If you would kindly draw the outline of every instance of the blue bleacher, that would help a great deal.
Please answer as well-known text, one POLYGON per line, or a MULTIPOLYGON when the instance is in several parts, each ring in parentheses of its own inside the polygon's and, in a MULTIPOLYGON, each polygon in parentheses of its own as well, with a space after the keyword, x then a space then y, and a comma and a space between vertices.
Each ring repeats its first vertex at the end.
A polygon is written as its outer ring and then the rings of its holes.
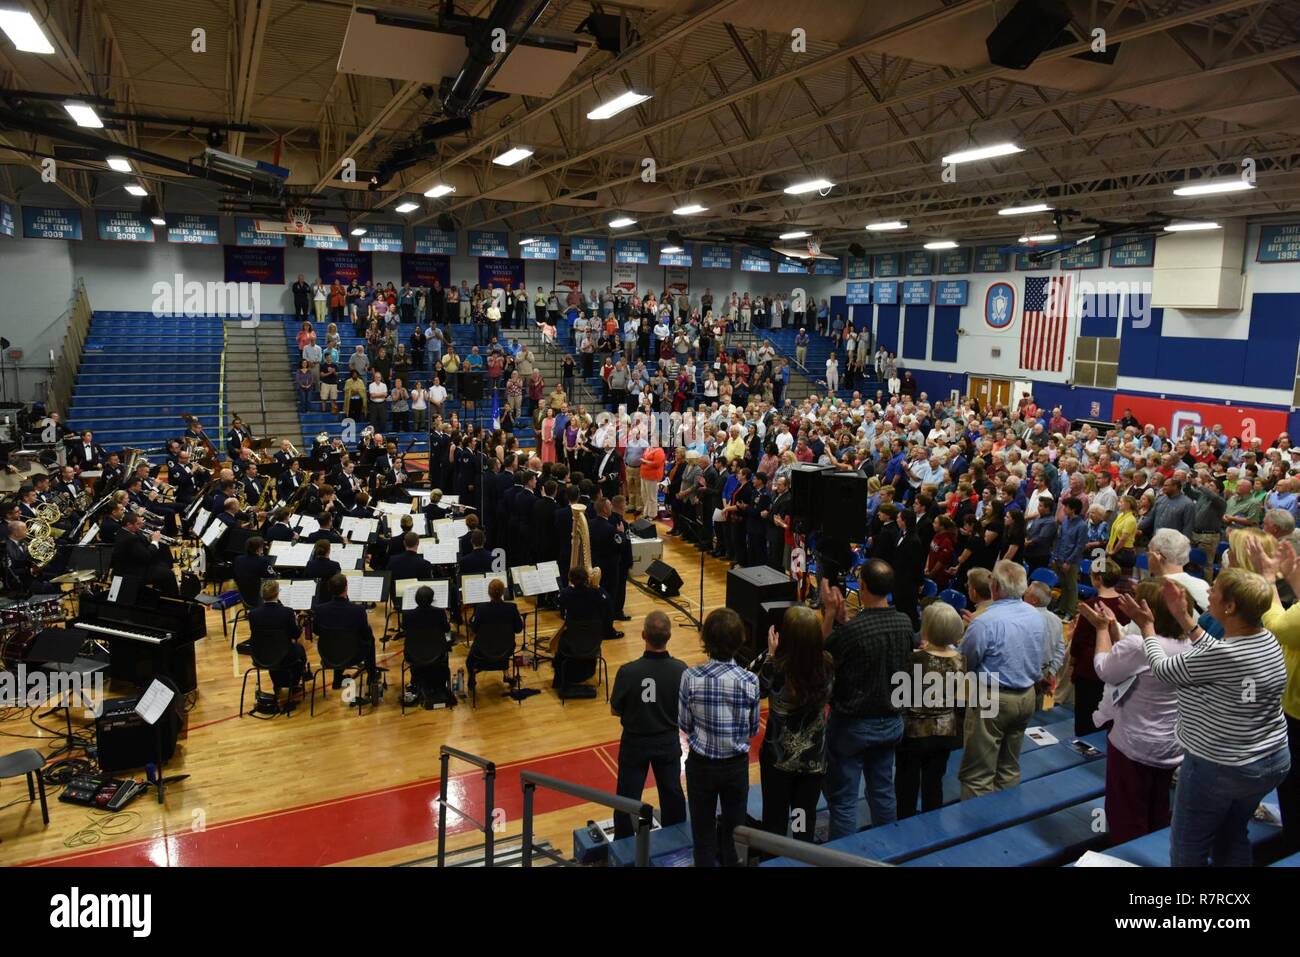
MULTIPOLYGON (((825 364, 832 348, 832 341, 830 337, 818 334, 810 328, 806 369, 800 369, 795 363, 797 329, 790 327, 772 330, 753 328, 753 335, 770 340, 775 349, 791 363, 791 367, 804 372, 816 383, 825 381, 825 364)), ((856 380, 852 388, 848 388, 843 349, 842 344, 836 349, 840 364, 840 390, 836 393, 839 397, 849 399, 856 390, 864 395, 874 395, 875 390, 884 388, 884 384, 875 378, 874 369, 870 370, 867 378, 856 380)))
MULTIPOLYGON (((1108 855, 1144 867, 1170 867, 1170 830, 1166 828, 1102 851, 1108 855)), ((1281 838, 1281 830, 1276 826, 1253 820, 1248 825, 1248 839, 1257 852, 1263 846, 1281 838)), ((1296 855, 1297 861, 1289 864, 1284 860, 1278 862, 1273 866, 1300 866, 1300 855, 1296 855)), ((1278 798, 1275 791, 1264 797, 1264 803, 1276 803, 1278 798)))
POLYGON ((98 443, 111 450, 126 446, 157 450, 184 431, 182 413, 197 415, 207 428, 219 430, 218 415, 222 356, 225 345, 222 317, 156 317, 146 312, 94 312, 66 418, 72 428, 92 430, 98 443))

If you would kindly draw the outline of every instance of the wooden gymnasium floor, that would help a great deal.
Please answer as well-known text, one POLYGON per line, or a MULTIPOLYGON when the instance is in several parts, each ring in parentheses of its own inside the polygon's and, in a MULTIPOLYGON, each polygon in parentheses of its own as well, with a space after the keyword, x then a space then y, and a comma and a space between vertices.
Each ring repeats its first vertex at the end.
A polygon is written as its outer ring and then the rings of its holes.
MULTIPOLYGON (((190 779, 168 788, 165 807, 157 804, 153 791, 138 797, 125 812, 112 815, 57 801, 55 788, 49 789, 50 825, 43 828, 38 804, 29 804, 22 778, 0 783, 0 864, 100 866, 312 866, 345 864, 396 865, 437 853, 438 747, 445 743, 498 762, 497 805, 505 811, 503 836, 521 834, 522 800, 518 771, 528 769, 613 792, 620 726, 603 697, 561 702, 552 689, 550 664, 524 671, 524 686, 541 690, 521 704, 503 696, 499 676, 481 675, 477 710, 467 701, 453 710, 399 712, 400 641, 380 652, 380 663, 389 667, 389 688, 381 707, 358 716, 335 692, 311 718, 305 705, 288 718, 265 720, 238 716, 240 681, 248 660, 231 650, 217 613, 208 612, 208 636, 197 645, 199 695, 170 774, 187 773, 190 779)), ((641 655, 640 620, 650 609, 663 608, 675 622, 670 652, 692 665, 703 660, 696 631, 671 607, 628 585, 626 637, 603 645, 612 678, 620 665, 641 655)), ((536 835, 569 854, 573 829, 610 812, 550 791, 538 791, 536 835)), ((663 522, 664 558, 684 578, 683 595, 693 612, 698 599, 698 551, 668 536, 663 522)), ((452 802, 483 817, 481 778, 476 770, 452 762, 452 802)), ((706 557, 704 581, 705 612, 724 603, 727 563, 706 557)), ((470 825, 449 816, 448 847, 467 847, 482 842, 470 825)), ((0 752, 49 746, 48 733, 40 740, 0 736, 0 752)), ((0 724, 0 733, 41 735, 24 714, 0 724)), ((555 611, 541 612, 539 635, 552 635, 560 623, 555 611)), ((467 647, 458 643, 451 660, 452 674, 463 664, 467 647)), ((382 632, 381 612, 370 615, 377 636, 382 632)), ((521 611, 533 608, 531 599, 519 600, 521 611)), ((656 803, 651 777, 646 800, 656 803)), ((750 776, 757 781, 756 748, 750 776)), ((41 723, 55 729, 56 718, 41 723)))

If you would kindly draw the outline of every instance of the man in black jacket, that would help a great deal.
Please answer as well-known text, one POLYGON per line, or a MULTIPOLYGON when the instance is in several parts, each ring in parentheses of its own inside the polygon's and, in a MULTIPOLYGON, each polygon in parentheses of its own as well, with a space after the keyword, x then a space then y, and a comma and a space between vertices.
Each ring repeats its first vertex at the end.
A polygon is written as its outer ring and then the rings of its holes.
POLYGON ((265 554, 265 540, 259 536, 251 536, 245 544, 245 554, 237 556, 233 563, 233 578, 241 595, 249 605, 255 605, 260 598, 262 579, 275 579, 276 573, 273 563, 265 554))
POLYGON ((492 572, 493 557, 492 552, 485 547, 485 536, 480 528, 471 533, 470 539, 472 550, 460 559, 460 571, 462 575, 485 574, 492 572))
POLYGON ((516 492, 511 502, 511 511, 509 517, 507 554, 510 566, 520 565, 529 562, 532 554, 531 524, 533 507, 537 500, 536 492, 537 476, 531 470, 523 469, 518 472, 516 492))
POLYGON ((543 485, 541 493, 532 504, 532 513, 530 517, 531 555, 533 563, 558 560, 558 549, 556 539, 556 514, 560 506, 556 501, 557 483, 551 478, 543 485))
MULTIPOLYGON (((372 685, 376 675, 375 658, 375 641, 365 608, 348 600, 348 578, 340 573, 327 580, 324 586, 329 599, 316 607, 313 617, 313 632, 319 636, 325 632, 344 632, 359 637, 358 655, 347 665, 362 665, 371 679, 372 685)), ((343 686, 343 670, 335 670, 332 686, 337 689, 343 686)), ((360 697, 357 701, 361 704, 369 704, 369 698, 360 697)))
POLYGON ((248 613, 251 635, 255 639, 265 631, 280 631, 290 638, 289 653, 279 666, 270 670, 273 687, 277 692, 281 688, 292 689, 300 685, 303 673, 307 665, 307 653, 301 642, 301 630, 293 611, 279 602, 280 584, 272 579, 263 582, 260 592, 261 604, 248 613))
POLYGON ((293 296, 295 320, 300 322, 309 320, 310 316, 312 289, 311 285, 306 282, 304 276, 300 274, 296 282, 292 284, 291 288, 293 296))
MULTIPOLYGON (((418 553, 419 536, 411 530, 402 535, 403 550, 389 558, 387 569, 393 582, 411 579, 422 581, 432 580, 433 574, 432 565, 418 553)), ((400 602, 403 596, 396 595, 393 600, 400 602)))
POLYGON ((125 517, 123 526, 116 536, 111 559, 111 570, 113 575, 140 578, 164 595, 175 596, 179 594, 177 583, 171 570, 172 556, 169 549, 160 543, 161 533, 156 531, 146 536, 143 530, 143 518, 138 514, 131 514, 125 517))

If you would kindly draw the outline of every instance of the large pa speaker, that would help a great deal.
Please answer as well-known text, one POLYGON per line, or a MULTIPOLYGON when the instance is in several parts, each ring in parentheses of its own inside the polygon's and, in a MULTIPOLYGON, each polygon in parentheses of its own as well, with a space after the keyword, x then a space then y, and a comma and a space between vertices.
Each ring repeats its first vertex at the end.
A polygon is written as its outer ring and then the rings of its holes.
POLYGON ((653 539, 658 537, 657 525, 650 519, 642 518, 632 524, 629 529, 632 536, 641 539, 653 539))
POLYGON ((768 566, 755 566, 731 569, 728 574, 726 592, 726 606, 739 614, 746 628, 746 650, 747 660, 751 660, 766 644, 767 627, 771 618, 764 612, 763 604, 775 602, 793 602, 797 599, 794 581, 784 574, 768 566))
POLYGON ((823 536, 849 542, 863 542, 866 538, 866 504, 868 497, 868 478, 858 471, 838 472, 831 471, 821 476, 817 486, 817 507, 819 511, 820 527, 823 536))
POLYGON ((673 567, 660 560, 655 560, 647 567, 648 586, 662 597, 675 597, 679 595, 683 582, 680 576, 673 567))
POLYGON ((816 528, 819 516, 817 490, 820 477, 829 470, 827 466, 799 463, 791 466, 790 475, 792 515, 803 530, 812 530, 816 528))
POLYGON ((1020 0, 985 39, 990 62, 994 65, 1009 69, 1025 70, 1045 51, 1049 48, 1069 23, 1070 13, 1063 0, 1020 0))
POLYGON ((459 398, 464 401, 477 402, 483 400, 484 373, 476 371, 461 372, 460 393, 459 398))

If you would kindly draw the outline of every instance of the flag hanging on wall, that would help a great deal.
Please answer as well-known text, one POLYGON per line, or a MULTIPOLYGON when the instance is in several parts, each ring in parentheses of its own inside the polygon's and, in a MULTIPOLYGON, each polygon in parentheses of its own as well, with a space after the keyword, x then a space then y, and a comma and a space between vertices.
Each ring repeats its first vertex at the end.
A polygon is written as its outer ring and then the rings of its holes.
POLYGON ((1068 306, 1071 276, 1055 276, 1035 277, 1026 277, 1021 342, 1020 366, 1023 370, 1060 372, 1063 368, 1068 328, 1068 306))

